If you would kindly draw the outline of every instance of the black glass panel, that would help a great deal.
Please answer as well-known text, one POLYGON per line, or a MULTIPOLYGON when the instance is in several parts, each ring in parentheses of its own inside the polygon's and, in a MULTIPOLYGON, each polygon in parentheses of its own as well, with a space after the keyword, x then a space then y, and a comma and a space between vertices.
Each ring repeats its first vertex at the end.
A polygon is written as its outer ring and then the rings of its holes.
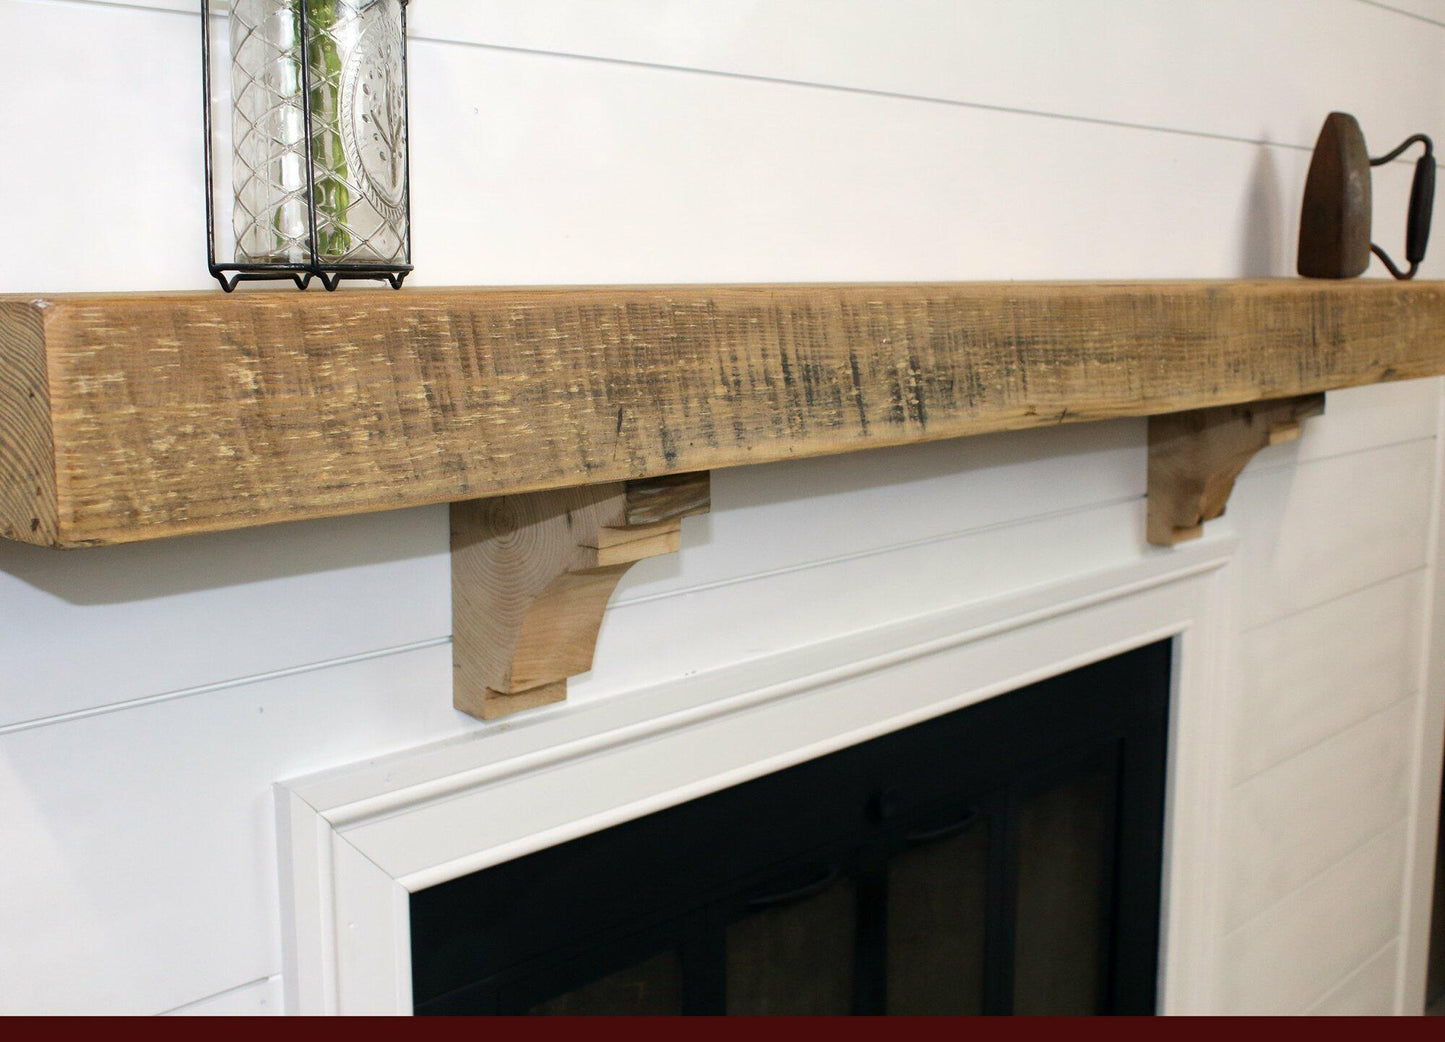
POLYGON ((613 972, 566 993, 536 1005, 529 1012, 535 1015, 677 1015, 682 1014, 683 973, 682 960, 676 952, 666 952, 635 965, 613 972))
POLYGON ((854 978, 854 938, 856 930, 857 889, 850 881, 839 881, 817 895, 798 901, 758 910, 729 925, 726 932, 726 1012, 730 1015, 845 1015, 851 1013, 854 978))
POLYGON ((1023 802, 1018 817, 1019 850, 1014 977, 1014 1012, 1021 1015, 1092 1014, 1100 1011, 1104 930, 1104 885, 1110 835, 1110 773, 1101 768, 1083 772, 1023 802))
POLYGON ((976 823, 958 836, 908 849, 889 860, 887 875, 886 1011, 891 1015, 965 1015, 983 1013, 988 835, 983 823, 976 823))

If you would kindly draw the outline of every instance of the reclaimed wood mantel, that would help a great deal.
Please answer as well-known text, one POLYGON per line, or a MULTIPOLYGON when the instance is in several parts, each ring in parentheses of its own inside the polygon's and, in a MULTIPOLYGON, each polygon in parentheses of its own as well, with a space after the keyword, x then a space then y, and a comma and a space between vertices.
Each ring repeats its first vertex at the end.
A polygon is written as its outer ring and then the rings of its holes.
POLYGON ((1445 283, 1278 281, 403 290, 320 293, 271 292, 0 297, 0 528, 6 538, 56 547, 80 547, 663 475, 1021 428, 1231 405, 1445 372, 1445 283))
MULTIPOLYGON (((567 518, 565 548, 552 547, 557 581, 597 591, 608 584, 578 579, 669 548, 677 518, 706 508, 701 500, 669 517, 638 514, 659 479, 742 465, 1009 430, 1120 417, 1150 417, 1150 541, 1167 544, 1199 534, 1199 525, 1222 511, 1235 475, 1261 446, 1293 435, 1331 389, 1445 374, 1445 283, 1293 280, 623 287, 83 295, 0 296, 0 537, 56 548, 95 546, 388 509, 545 493, 567 518), (559 492, 594 488, 584 508, 559 492), (573 531, 573 507, 591 519, 573 531)), ((535 501, 523 508, 453 521, 472 541, 516 536, 517 517, 543 522, 535 501)), ((502 641, 547 627, 519 616, 502 641)), ((516 678, 509 651, 487 676, 516 678)))

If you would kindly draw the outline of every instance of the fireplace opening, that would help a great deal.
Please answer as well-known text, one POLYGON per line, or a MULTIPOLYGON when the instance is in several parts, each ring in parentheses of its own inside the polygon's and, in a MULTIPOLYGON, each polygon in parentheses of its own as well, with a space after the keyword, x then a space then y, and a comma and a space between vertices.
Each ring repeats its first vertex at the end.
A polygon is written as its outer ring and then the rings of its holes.
POLYGON ((1148 1014, 1156 1010, 1171 643, 1165 640, 675 807, 418 892, 410 899, 414 1004, 417 1014, 1148 1014))

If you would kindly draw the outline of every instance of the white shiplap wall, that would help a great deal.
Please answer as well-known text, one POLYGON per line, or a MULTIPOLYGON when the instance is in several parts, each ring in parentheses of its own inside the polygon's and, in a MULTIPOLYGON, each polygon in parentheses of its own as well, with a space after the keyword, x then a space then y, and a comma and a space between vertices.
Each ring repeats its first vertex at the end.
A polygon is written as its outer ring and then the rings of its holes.
MULTIPOLYGON (((419 284, 1287 275, 1308 148, 1328 109, 1355 111, 1377 149, 1419 129, 1445 136, 1445 1, 1433 0, 416 0, 412 7, 413 163, 419 284)), ((65 556, 0 544, 0 1010, 269 1011, 279 1008, 280 937, 270 783, 483 726, 449 709, 449 592, 445 510, 425 509, 65 556)), ((1218 1005, 1221 1010, 1355 1012, 1413 1009, 1421 989, 1418 921, 1440 744, 1441 678, 1428 675, 1440 478, 1440 386, 1425 382, 1340 393, 1297 445, 1267 450, 1247 470, 1224 522, 1240 534, 1232 731, 1218 1005)), ((684 553, 636 567, 606 620, 593 676, 574 686, 579 701, 1143 554, 1144 424, 1124 422, 717 473, 714 514, 686 526, 684 553)), ((0 0, 0 192, 10 248, 0 254, 0 291, 204 288, 195 0, 0 0)), ((1404 162, 1376 172, 1380 238, 1397 243, 1411 168, 1404 162)))

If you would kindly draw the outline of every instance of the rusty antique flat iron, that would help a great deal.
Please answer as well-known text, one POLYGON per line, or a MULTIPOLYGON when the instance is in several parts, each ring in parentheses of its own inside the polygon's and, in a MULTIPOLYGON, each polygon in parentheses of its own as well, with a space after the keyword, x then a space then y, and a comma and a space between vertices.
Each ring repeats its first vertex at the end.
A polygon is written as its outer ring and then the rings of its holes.
POLYGON ((1297 269, 1303 277, 1338 279, 1356 277, 1367 269, 1372 251, 1396 279, 1412 279, 1425 255, 1430 232, 1435 180, 1433 145, 1428 135, 1414 134, 1386 155, 1370 159, 1358 120, 1346 113, 1334 112, 1327 117, 1316 143, 1306 182, 1301 219, 1297 269), (1390 162, 1418 142, 1425 150, 1417 161, 1408 209, 1405 257, 1409 267, 1403 272, 1379 246, 1371 242, 1372 197, 1370 168, 1390 162))

